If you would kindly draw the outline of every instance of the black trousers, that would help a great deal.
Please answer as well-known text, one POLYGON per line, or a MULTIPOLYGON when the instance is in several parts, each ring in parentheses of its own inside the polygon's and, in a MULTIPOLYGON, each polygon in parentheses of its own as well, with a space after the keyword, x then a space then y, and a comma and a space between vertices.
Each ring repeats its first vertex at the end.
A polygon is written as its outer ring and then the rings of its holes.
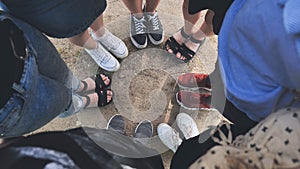
MULTIPOLYGON (((209 149, 218 144, 214 142, 211 138, 207 139, 204 143, 199 143, 199 136, 186 140, 184 140, 174 155, 171 162, 171 169, 186 169, 192 164, 200 157, 206 153, 209 149)), ((225 107, 223 113, 224 116, 232 122, 234 123, 231 127, 231 131, 234 138, 239 135, 245 133, 255 126, 258 122, 253 121, 247 117, 245 113, 236 108, 232 103, 227 100, 226 99, 225 107)), ((226 127, 224 126, 220 128, 224 133, 228 132, 226 127)))

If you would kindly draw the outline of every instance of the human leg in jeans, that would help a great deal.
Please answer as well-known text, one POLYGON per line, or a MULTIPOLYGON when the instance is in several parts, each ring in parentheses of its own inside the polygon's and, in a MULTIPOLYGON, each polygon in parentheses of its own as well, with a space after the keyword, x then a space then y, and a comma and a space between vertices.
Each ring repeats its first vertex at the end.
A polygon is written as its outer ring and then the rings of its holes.
MULTIPOLYGON (((185 169, 189 167, 194 161, 206 153, 209 149, 218 144, 214 142, 211 138, 208 138, 205 142, 201 143, 199 143, 199 136, 186 140, 184 140, 177 150, 172 159, 171 165, 171 169, 185 169)), ((231 131, 233 135, 233 139, 237 136, 245 133, 257 124, 257 122, 255 122, 250 119, 242 112, 235 107, 232 103, 227 100, 225 106, 225 108, 223 114, 224 116, 234 123, 231 127, 231 131)), ((228 131, 225 126, 222 126, 221 129, 224 133, 227 133, 228 131)), ((214 135, 217 136, 219 135, 214 135)))

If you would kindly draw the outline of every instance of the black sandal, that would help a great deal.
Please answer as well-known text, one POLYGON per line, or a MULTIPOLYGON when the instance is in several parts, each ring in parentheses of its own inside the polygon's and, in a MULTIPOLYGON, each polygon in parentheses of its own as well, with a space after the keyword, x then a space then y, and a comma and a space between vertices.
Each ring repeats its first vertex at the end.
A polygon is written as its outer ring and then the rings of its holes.
MULTIPOLYGON (((107 105, 112 102, 114 94, 112 90, 108 89, 103 89, 105 90, 100 90, 96 91, 96 92, 98 96, 98 107, 102 107, 107 105), (107 92, 110 91, 112 92, 112 98, 108 103, 107 100, 107 92)), ((86 103, 84 107, 85 108, 87 108, 90 104, 90 98, 86 95, 81 95, 81 96, 86 98, 86 103)))
MULTIPOLYGON (((108 75, 102 73, 102 76, 103 75, 107 77, 109 80, 109 84, 106 85, 104 81, 100 75, 101 75, 101 74, 98 74, 90 77, 91 79, 95 81, 95 91, 97 91, 107 88, 109 85, 110 87, 111 81, 111 80, 108 75)), ((81 82, 83 83, 83 89, 78 93, 83 93, 87 92, 88 85, 87 82, 86 82, 82 80, 81 82)))
MULTIPOLYGON (((167 41, 166 41, 164 45, 164 49, 167 50, 167 46, 172 50, 174 55, 176 55, 179 51, 181 46, 173 36, 169 37, 167 41)), ((187 39, 191 36, 187 34, 186 34, 183 29, 185 28, 183 27, 181 28, 180 29, 181 36, 185 38, 186 39, 187 39)))
POLYGON ((205 42, 206 38, 205 38, 202 40, 198 40, 194 38, 191 36, 189 39, 190 41, 194 43, 199 44, 199 45, 196 51, 193 51, 190 49, 184 44, 182 44, 179 52, 182 54, 180 55, 186 59, 182 59, 178 58, 180 60, 184 62, 185 63, 189 62, 194 56, 199 49, 203 44, 205 42))

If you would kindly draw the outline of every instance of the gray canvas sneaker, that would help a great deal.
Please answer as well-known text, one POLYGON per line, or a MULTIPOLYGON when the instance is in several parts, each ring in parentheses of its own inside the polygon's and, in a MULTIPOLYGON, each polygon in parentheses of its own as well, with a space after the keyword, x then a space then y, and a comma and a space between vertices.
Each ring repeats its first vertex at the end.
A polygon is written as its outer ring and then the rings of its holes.
POLYGON ((136 48, 141 49, 146 48, 147 46, 147 30, 145 16, 144 16, 141 18, 140 19, 135 17, 132 13, 131 16, 130 33, 130 38, 132 43, 136 48))
POLYGON ((150 40, 152 44, 157 45, 161 44, 163 42, 164 38, 164 32, 163 27, 158 16, 157 10, 156 12, 155 10, 154 14, 148 13, 146 12, 145 14, 147 22, 147 31, 149 39, 150 40))

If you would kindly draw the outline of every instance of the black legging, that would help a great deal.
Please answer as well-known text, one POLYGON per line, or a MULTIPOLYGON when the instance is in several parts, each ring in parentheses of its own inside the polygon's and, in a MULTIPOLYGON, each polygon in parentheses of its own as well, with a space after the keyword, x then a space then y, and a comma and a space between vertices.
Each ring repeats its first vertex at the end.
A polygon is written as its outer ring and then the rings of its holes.
MULTIPOLYGON (((185 169, 189 167, 193 162, 206 153, 209 149, 218 144, 214 142, 211 138, 207 139, 204 143, 199 143, 199 136, 196 136, 196 137, 186 140, 183 141, 174 155, 171 162, 171 169, 185 169)), ((227 100, 226 99, 225 109, 224 107, 223 116, 225 117, 235 124, 231 126, 231 131, 234 139, 238 135, 246 133, 248 131, 258 123, 254 121, 253 121, 247 117, 245 113, 236 108, 232 103, 227 100)), ((225 134, 227 130, 225 126, 224 126, 220 128, 225 134)))

